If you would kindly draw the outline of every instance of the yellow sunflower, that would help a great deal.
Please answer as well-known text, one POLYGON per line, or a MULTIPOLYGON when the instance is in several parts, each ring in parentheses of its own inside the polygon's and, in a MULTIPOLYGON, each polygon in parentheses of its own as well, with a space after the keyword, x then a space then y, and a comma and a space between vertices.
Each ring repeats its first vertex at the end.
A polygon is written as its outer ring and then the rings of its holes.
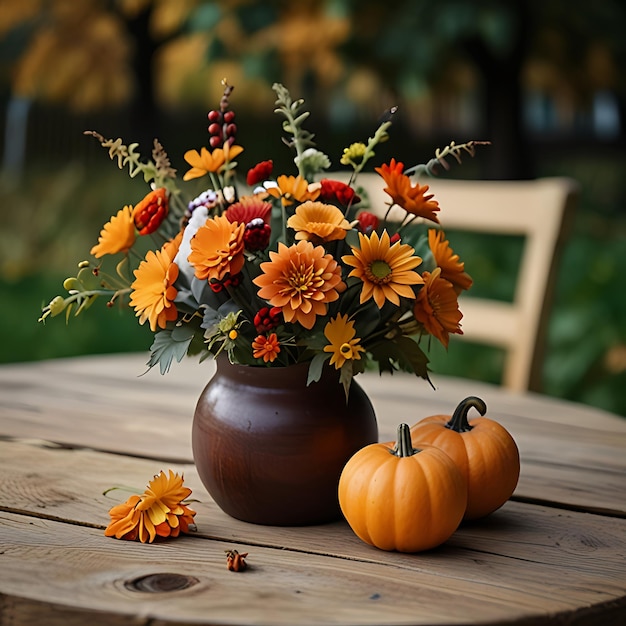
POLYGON ((324 347, 324 351, 333 353, 329 364, 334 365, 336 369, 340 369, 347 360, 360 360, 361 354, 365 349, 359 345, 360 339, 355 337, 356 333, 353 321, 349 321, 347 315, 338 314, 336 318, 330 320, 326 325, 324 329, 324 335, 331 344, 324 347))
POLYGON ((428 236, 429 246, 434 258, 436 265, 441 268, 441 278, 447 280, 452 283, 458 293, 469 288, 473 282, 472 278, 464 271, 464 263, 460 261, 459 255, 455 254, 449 245, 449 241, 445 239, 445 235, 443 231, 435 229, 429 229, 428 236))
POLYGON ((345 264, 355 268, 348 274, 358 278, 363 282, 360 300, 361 304, 372 298, 380 309, 388 300, 397 306, 401 304, 398 296, 414 299, 415 295, 411 285, 423 284, 423 280, 419 273, 412 270, 423 262, 420 257, 415 255, 412 247, 399 241, 391 245, 389 235, 385 229, 380 238, 375 231, 369 236, 359 233, 359 248, 352 248, 353 255, 346 255, 341 258, 345 264))
POLYGON ((342 211, 336 206, 320 202, 306 201, 297 207, 294 214, 287 220, 287 226, 296 231, 295 239, 312 241, 314 243, 320 243, 345 239, 346 231, 351 229, 350 223, 345 219, 342 211))
POLYGON ((415 302, 413 311, 415 317, 424 327, 427 332, 435 337, 447 348, 450 334, 463 334, 460 325, 462 314, 459 309, 457 294, 452 284, 441 277, 441 268, 437 267, 432 273, 426 271, 423 273, 424 285, 420 291, 415 302))
POLYGON ((252 281, 260 288, 258 292, 259 297, 266 300, 271 306, 280 308, 286 322, 297 322, 307 329, 312 329, 318 315, 327 315, 327 304, 338 299, 340 293, 345 290, 345 284, 341 279, 341 268, 335 259, 321 246, 315 246, 310 242, 303 240, 289 247, 279 242, 277 252, 270 252, 270 261, 262 263, 260 267, 263 273, 252 281))
POLYGON ((201 280, 215 281, 220 282, 229 276, 235 276, 240 273, 245 263, 244 250, 244 239, 245 223, 230 222, 224 214, 207 220, 203 226, 199 228, 195 235, 191 240, 191 252, 188 258, 189 263, 195 268, 195 276, 201 280))
POLYGON ((134 272, 135 279, 131 286, 130 305, 135 309, 140 325, 148 321, 153 332, 160 328, 165 328, 167 322, 176 320, 178 313, 174 301, 177 294, 177 290, 174 285, 179 273, 177 264, 173 262, 178 246, 173 242, 167 242, 161 250, 148 251, 145 258, 134 272))
POLYGON ((91 250, 91 254, 98 258, 102 257, 106 254, 114 254, 120 252, 127 252, 135 242, 136 234, 133 216, 133 207, 129 206, 125 206, 103 226, 99 236, 98 243, 91 250))

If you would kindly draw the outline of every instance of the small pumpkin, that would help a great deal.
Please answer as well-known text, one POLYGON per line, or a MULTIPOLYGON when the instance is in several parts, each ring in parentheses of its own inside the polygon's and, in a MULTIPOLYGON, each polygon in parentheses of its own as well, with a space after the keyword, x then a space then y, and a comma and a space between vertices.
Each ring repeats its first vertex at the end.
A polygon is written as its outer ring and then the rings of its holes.
POLYGON ((409 425, 403 423, 398 427, 397 442, 369 444, 350 457, 340 476, 338 491, 340 507, 348 523, 357 536, 365 542, 384 550, 406 552, 416 552, 433 548, 447 540, 460 524, 466 507, 467 489, 464 477, 451 459, 440 450, 432 446, 415 449, 412 444, 409 425))
POLYGON ((452 416, 438 415, 428 417, 415 424, 411 429, 412 438, 417 442, 436 446, 448 454, 461 470, 467 482, 468 488, 467 509, 464 516, 466 520, 478 519, 491 513, 503 505, 513 493, 517 485, 520 471, 520 460, 518 447, 509 432, 497 422, 486 417, 487 407, 483 400, 474 396, 470 396, 459 403, 452 416), (475 408, 482 416, 468 421, 468 413, 471 408, 475 408))

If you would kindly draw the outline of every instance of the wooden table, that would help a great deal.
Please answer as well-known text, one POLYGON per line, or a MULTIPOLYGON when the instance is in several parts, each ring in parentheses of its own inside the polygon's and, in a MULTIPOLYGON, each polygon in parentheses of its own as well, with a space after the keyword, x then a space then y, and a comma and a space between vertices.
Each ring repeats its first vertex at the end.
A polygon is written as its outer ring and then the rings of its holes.
POLYGON ((0 623, 4 626, 214 624, 453 624, 626 624, 626 420, 600 411, 534 395, 513 395, 490 385, 435 377, 436 392, 421 380, 407 376, 361 376, 359 380, 370 395, 378 415, 382 439, 391 440, 400 421, 412 422, 432 413, 450 413, 459 399, 477 394, 487 402, 489 416, 500 421, 518 441, 522 462, 520 483, 511 501, 485 520, 463 525, 441 548, 415 555, 383 552, 361 542, 344 522, 305 528, 260 527, 232 519, 219 510, 203 488, 193 467, 190 446, 191 419, 196 400, 214 365, 184 361, 163 378, 155 371, 143 376, 145 355, 120 355, 0 366, 0 623), (127 486, 141 492, 154 474, 170 468, 183 473, 195 501, 197 533, 152 545, 105 538, 109 507, 128 498, 128 491, 103 492, 114 486, 127 486), (249 569, 237 574, 226 569, 225 550, 248 552, 249 569))

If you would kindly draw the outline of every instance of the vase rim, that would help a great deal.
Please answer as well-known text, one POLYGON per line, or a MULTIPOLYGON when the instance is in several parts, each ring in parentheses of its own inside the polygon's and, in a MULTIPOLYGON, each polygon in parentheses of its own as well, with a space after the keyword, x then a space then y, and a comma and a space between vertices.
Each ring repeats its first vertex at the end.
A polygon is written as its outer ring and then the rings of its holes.
MULTIPOLYGON (((273 387, 278 388, 295 385, 311 387, 318 382, 336 382, 337 386, 341 386, 339 378, 339 372, 327 364, 323 367, 321 379, 306 386, 310 361, 301 362, 289 365, 273 366, 262 366, 231 363, 226 354, 220 353, 215 359, 218 373, 241 384, 249 384, 255 386, 273 387)), ((356 385, 354 378, 350 385, 356 385)))

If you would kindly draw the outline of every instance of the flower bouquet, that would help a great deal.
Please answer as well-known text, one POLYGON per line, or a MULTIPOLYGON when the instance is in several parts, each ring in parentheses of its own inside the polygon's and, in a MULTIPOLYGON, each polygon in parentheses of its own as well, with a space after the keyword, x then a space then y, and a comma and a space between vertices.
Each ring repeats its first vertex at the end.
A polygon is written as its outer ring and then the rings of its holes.
POLYGON ((148 365, 166 373, 174 360, 179 361, 186 355, 199 355, 200 360, 225 352, 232 363, 266 368, 308 362, 308 384, 319 379, 325 365, 333 368, 348 395, 352 378, 375 362, 381 372, 408 371, 428 380, 428 361, 423 343, 433 337, 447 347, 450 334, 461 334, 458 294, 473 283, 438 225, 440 207, 427 186, 411 180, 413 175, 430 174, 450 156, 459 161, 462 152, 473 154, 476 142, 448 146, 427 163, 407 169, 394 159, 375 168, 390 199, 386 206, 369 206, 366 193, 359 187, 359 174, 375 155, 375 148, 388 137, 393 111, 365 143, 354 143, 344 150, 339 162, 346 168, 346 183, 327 175, 332 160, 314 145, 314 136, 304 128, 309 113, 301 100, 293 100, 285 87, 275 83, 276 113, 283 117, 284 144, 294 151, 294 172, 275 174, 271 159, 250 166, 245 177, 237 175, 244 148, 237 143, 237 128, 230 100, 233 88, 224 81, 224 92, 218 108, 208 113, 208 146, 187 151, 183 157, 190 167, 182 180, 209 179, 201 193, 187 198, 163 146, 155 139, 150 160, 142 160, 137 144, 108 139, 89 131, 131 177, 141 176, 151 189, 137 204, 122 207, 104 226, 88 260, 80 262, 78 274, 63 283, 68 295, 54 297, 41 313, 40 322, 65 312, 66 318, 83 313, 98 299, 104 297, 108 306, 132 306, 140 324, 148 323, 154 335, 148 365), (387 219, 391 208, 400 207, 404 218, 396 222, 387 219))

